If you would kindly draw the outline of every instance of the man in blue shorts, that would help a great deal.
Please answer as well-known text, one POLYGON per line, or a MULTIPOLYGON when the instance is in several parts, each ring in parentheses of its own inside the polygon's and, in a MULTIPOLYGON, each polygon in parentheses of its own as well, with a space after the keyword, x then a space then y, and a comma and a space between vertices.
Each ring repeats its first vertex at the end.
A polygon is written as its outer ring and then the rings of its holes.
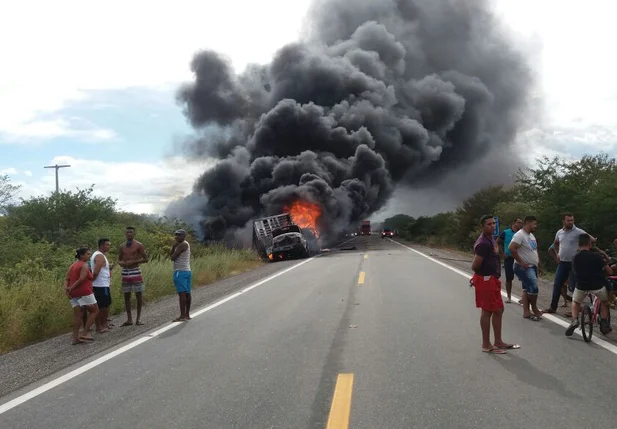
POLYGON ((520 217, 516 217, 513 222, 510 228, 506 229, 499 235, 498 242, 501 256, 504 260, 504 264, 506 283, 506 290, 507 296, 506 303, 511 303, 511 298, 512 284, 514 277, 514 259, 509 249, 509 245, 515 233, 521 229, 523 225, 523 221, 520 217))
POLYGON ((175 242, 170 251, 170 257, 173 262, 173 267, 174 271, 173 278, 175 287, 179 297, 180 313, 180 317, 174 319, 174 322, 184 322, 191 319, 189 314, 191 303, 191 294, 192 274, 190 266, 190 246, 186 239, 186 230, 180 229, 174 233, 175 242))
POLYGON ((540 259, 537 250, 537 241, 533 233, 537 228, 537 219, 533 216, 526 216, 524 220, 522 229, 515 233, 508 248, 515 259, 514 268, 514 272, 522 284, 523 317, 530 320, 537 321, 541 319, 542 313, 537 307, 538 285, 538 276, 541 275, 540 259))

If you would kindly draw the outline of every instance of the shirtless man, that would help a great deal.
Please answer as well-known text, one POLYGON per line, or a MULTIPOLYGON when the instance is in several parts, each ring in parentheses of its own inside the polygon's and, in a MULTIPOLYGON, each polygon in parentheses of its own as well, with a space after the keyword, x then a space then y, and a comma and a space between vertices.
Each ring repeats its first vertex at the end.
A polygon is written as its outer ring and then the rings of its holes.
POLYGON ((121 327, 133 325, 131 309, 131 293, 134 292, 136 296, 137 306, 137 313, 135 325, 143 325, 140 319, 143 300, 142 295, 144 288, 142 273, 139 265, 148 262, 148 257, 143 244, 134 239, 135 235, 135 228, 130 226, 125 229, 125 234, 127 241, 120 248, 118 265, 123 268, 121 273, 122 279, 122 291, 124 295, 125 305, 125 309, 127 313, 127 321, 122 324, 121 327))

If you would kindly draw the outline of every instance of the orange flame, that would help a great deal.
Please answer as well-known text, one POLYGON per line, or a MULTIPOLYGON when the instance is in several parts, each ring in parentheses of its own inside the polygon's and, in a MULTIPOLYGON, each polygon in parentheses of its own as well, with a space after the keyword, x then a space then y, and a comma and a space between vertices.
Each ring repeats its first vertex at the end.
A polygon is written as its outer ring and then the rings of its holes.
POLYGON ((285 206, 285 211, 289 213, 293 222, 301 228, 311 230, 315 237, 320 237, 316 226, 318 220, 322 213, 320 205, 306 201, 296 200, 289 206, 285 206))

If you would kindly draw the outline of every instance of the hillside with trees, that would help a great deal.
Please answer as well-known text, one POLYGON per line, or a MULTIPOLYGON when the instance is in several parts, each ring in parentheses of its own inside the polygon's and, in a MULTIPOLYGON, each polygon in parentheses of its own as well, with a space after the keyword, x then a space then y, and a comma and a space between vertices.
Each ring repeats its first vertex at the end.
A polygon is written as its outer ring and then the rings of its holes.
MULTIPOLYGON (((614 256, 617 252, 612 242, 617 236, 617 165, 615 159, 603 154, 593 156, 588 155, 577 161, 569 161, 559 158, 542 158, 535 168, 527 168, 518 172, 515 185, 509 187, 489 185, 466 200, 455 211, 409 219, 397 228, 402 238, 430 246, 454 248, 470 252, 479 233, 479 219, 484 214, 493 214, 499 217, 502 228, 508 228, 515 216, 535 215, 538 219, 538 229, 535 234, 538 240, 540 253, 545 267, 549 270, 556 268, 547 251, 561 225, 563 212, 573 212, 577 226, 581 227, 598 238, 598 246, 614 256)), ((389 224, 405 218, 402 214, 384 221, 389 224)), ((494 181, 487 177, 487 183, 498 182, 498 171, 494 181)))
MULTIPOLYGON (((73 260, 76 247, 86 244, 95 250, 99 238, 110 238, 113 247, 108 256, 110 262, 117 260, 119 247, 125 239, 124 232, 127 226, 136 227, 136 239, 144 244, 150 259, 142 268, 147 291, 143 296, 146 303, 175 293, 172 278, 172 265, 168 256, 173 240, 173 231, 182 227, 189 233, 187 239, 191 243, 193 279, 194 286, 208 284, 227 276, 254 268, 261 263, 252 251, 245 249, 230 249, 215 245, 203 246, 189 227, 178 220, 119 211, 113 198, 95 196, 93 188, 35 197, 18 201, 16 197, 19 187, 11 184, 9 176, 0 176, 0 321, 0 353, 61 333, 70 331, 72 311, 63 289, 63 279, 73 260)), ((111 314, 123 312, 123 301, 120 289, 120 271, 114 270, 112 280, 113 303, 111 314)))

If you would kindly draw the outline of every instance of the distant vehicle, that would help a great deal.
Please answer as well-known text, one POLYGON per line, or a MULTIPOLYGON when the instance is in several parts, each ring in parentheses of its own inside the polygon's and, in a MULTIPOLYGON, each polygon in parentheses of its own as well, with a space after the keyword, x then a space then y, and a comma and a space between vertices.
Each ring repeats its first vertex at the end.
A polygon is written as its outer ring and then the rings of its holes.
POLYGON ((389 237, 394 237, 395 235, 395 231, 391 229, 387 228, 384 228, 382 231, 381 236, 382 238, 389 237))
POLYGON ((371 228, 370 221, 366 220, 364 221, 362 221, 359 234, 360 235, 364 236, 365 235, 371 235, 371 228))
POLYGON ((257 219, 253 221, 253 246, 261 257, 272 261, 279 260, 293 256, 304 257, 308 257, 310 253, 308 243, 299 226, 294 224, 289 213, 284 213, 277 215, 257 219))

